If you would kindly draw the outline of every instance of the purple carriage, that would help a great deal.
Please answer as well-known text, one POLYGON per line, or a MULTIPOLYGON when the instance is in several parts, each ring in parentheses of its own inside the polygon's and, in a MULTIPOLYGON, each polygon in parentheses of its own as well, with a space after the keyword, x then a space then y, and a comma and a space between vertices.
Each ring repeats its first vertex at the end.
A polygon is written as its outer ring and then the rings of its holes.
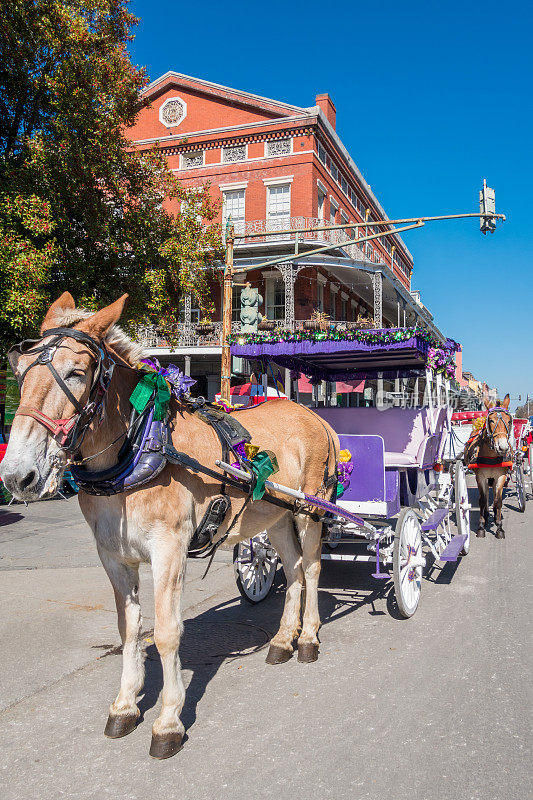
MULTIPOLYGON (((406 329, 339 331, 334 329, 313 335, 281 333, 279 339, 262 340, 260 334, 238 338, 232 346, 233 355, 261 365, 265 383, 273 364, 285 370, 285 386, 298 402, 305 402, 338 433, 340 444, 338 497, 324 520, 324 560, 362 561, 375 563, 375 579, 390 579, 391 570, 399 612, 407 618, 413 615, 418 605, 428 550, 436 560, 453 561, 468 553, 470 542, 470 507, 463 461, 447 458, 445 448, 451 429, 449 382, 457 344, 450 339, 436 347, 426 332, 406 329), (340 408, 334 389, 338 381, 365 381, 365 392, 341 398, 345 404, 340 408), (307 375, 314 390, 305 397, 300 394, 298 376, 307 375), (455 512, 455 532, 451 530, 450 517, 455 512)), ((234 562, 239 590, 252 603, 263 599, 271 588, 278 560, 265 534, 235 547, 234 562)), ((271 483, 271 487, 283 491, 284 487, 271 483)), ((285 493, 297 497, 293 490, 285 493)))

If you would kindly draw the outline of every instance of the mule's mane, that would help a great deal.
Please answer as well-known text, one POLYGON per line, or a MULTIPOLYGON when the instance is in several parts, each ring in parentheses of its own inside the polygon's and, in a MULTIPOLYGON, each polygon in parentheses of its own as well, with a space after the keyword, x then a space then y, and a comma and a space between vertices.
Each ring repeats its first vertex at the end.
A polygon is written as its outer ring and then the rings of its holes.
MULTIPOLYGON (((143 354, 143 348, 140 344, 136 343, 117 325, 113 325, 110 329, 105 338, 105 343, 115 350, 116 353, 127 361, 132 366, 136 366, 143 354)), ((56 309, 54 322, 61 327, 73 327, 78 323, 91 316, 94 312, 79 308, 73 309, 56 309)))

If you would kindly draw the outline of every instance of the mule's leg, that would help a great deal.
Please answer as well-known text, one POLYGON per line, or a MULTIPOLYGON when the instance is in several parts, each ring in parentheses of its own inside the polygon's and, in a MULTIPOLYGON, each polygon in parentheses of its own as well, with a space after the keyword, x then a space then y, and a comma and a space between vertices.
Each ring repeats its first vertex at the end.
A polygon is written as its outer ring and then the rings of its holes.
POLYGON ((320 620, 318 606, 318 587, 321 565, 321 546, 322 524, 307 517, 305 520, 298 519, 296 523, 299 530, 303 556, 302 561, 305 580, 305 602, 301 632, 298 641, 298 661, 309 663, 317 660, 319 648, 318 632, 320 625, 320 620))
POLYGON ((156 551, 152 557, 155 603, 155 617, 154 640, 160 656, 163 674, 162 705, 161 712, 153 724, 150 754, 153 758, 163 759, 174 755, 180 748, 184 733, 184 727, 180 719, 180 714, 184 703, 185 693, 178 650, 183 628, 181 616, 181 600, 184 581, 187 550, 185 537, 178 538, 173 532, 167 539, 159 537, 156 551))
POLYGON ((488 519, 488 495, 489 489, 487 479, 479 474, 476 474, 479 496, 479 509, 480 513, 479 520, 479 524, 476 536, 481 538, 486 536, 485 529, 488 519))
POLYGON ((503 494, 507 479, 507 475, 505 473, 494 480, 494 499, 493 506, 496 525, 496 538, 501 539, 505 539, 505 534, 503 528, 502 514, 503 494))
POLYGON ((144 680, 144 671, 143 654, 140 643, 141 617, 139 598, 139 580, 138 567, 123 564, 106 551, 99 548, 100 558, 113 586, 118 618, 118 625, 123 647, 123 665, 120 690, 117 697, 110 707, 110 711, 104 733, 111 738, 119 738, 131 732, 135 727, 140 713, 136 703, 137 696, 142 688, 144 680))
POLYGON ((268 531, 270 541, 280 557, 286 578, 287 586, 285 598, 285 604, 279 630, 272 639, 266 660, 270 664, 278 664, 286 662, 292 656, 293 648, 293 641, 297 638, 300 628, 301 602, 301 596, 304 579, 302 567, 302 553, 295 533, 292 515, 287 517, 268 531))

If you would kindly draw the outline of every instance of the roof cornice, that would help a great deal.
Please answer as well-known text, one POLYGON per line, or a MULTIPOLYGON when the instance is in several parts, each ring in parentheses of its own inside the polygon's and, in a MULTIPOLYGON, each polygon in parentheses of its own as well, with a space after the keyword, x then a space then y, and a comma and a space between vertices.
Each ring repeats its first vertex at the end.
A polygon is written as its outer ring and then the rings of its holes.
POLYGON ((173 71, 168 71, 148 85, 141 93, 143 97, 149 97, 156 94, 169 84, 178 83, 187 88, 194 88, 195 86, 205 93, 215 95, 219 97, 221 92, 227 93, 234 96, 242 105, 250 105, 272 111, 272 106, 294 113, 304 113, 307 109, 287 103, 229 87, 198 78, 173 71))

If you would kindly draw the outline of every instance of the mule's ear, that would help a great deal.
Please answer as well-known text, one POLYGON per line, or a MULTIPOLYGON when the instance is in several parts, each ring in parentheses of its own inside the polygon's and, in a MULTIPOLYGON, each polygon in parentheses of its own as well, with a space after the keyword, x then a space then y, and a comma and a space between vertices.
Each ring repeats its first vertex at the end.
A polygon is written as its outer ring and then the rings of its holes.
POLYGON ((488 412, 492 406, 492 404, 488 396, 489 395, 484 395, 483 400, 485 407, 487 410, 488 412))
POLYGON ((125 304, 128 298, 128 294, 124 294, 123 296, 113 303, 95 313, 81 322, 77 327, 99 341, 104 338, 107 333, 112 326, 117 323, 124 309, 125 304))
POLYGON ((502 406, 503 408, 508 409, 510 404, 510 395, 507 393, 503 401, 502 406))
POLYGON ((54 303, 52 303, 42 323, 40 330, 41 334, 46 330, 54 326, 59 311, 67 311, 72 310, 76 307, 75 302, 71 294, 66 290, 54 303))

